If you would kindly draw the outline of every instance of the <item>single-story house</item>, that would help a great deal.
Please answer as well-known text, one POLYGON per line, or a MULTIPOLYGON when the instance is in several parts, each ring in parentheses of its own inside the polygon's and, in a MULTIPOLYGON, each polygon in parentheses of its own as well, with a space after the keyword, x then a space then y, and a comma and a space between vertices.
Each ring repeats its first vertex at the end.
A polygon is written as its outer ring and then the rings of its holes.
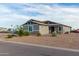
POLYGON ((8 30, 7 28, 0 27, 0 33, 4 33, 9 31, 8 30))
POLYGON ((37 33, 38 32, 43 35, 51 34, 52 32, 56 31, 58 33, 59 32, 63 33, 72 31, 71 30, 71 27, 66 25, 60 24, 55 22, 49 21, 39 21, 31 19, 31 20, 28 21, 22 25, 26 30, 32 33, 37 33))

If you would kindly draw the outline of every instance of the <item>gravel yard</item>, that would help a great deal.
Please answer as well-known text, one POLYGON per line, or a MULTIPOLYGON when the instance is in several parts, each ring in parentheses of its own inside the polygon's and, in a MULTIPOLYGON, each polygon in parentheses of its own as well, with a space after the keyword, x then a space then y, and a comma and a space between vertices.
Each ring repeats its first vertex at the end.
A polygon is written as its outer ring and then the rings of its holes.
POLYGON ((16 37, 10 38, 6 38, 4 37, 8 34, 6 33, 7 34, 3 33, 0 33, 0 38, 7 41, 14 41, 18 42, 31 43, 38 44, 51 46, 58 47, 70 48, 79 49, 79 33, 75 33, 65 34, 58 35, 57 37, 45 36, 28 36, 16 37))

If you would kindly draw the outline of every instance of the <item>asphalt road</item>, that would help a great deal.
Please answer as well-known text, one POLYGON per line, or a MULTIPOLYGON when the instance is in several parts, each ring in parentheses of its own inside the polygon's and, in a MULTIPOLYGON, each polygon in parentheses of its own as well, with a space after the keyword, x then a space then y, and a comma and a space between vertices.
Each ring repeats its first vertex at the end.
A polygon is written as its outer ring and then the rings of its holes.
POLYGON ((79 56, 79 52, 75 52, 62 50, 50 48, 46 48, 33 46, 20 44, 12 43, 4 42, 0 42, 0 56, 79 56))

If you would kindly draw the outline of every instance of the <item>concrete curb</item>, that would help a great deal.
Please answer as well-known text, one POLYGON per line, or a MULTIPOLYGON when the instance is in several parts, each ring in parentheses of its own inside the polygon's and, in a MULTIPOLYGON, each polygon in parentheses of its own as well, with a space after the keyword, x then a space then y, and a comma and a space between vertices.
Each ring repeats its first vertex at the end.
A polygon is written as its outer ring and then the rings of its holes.
POLYGON ((10 41, 0 40, 1 42, 12 43, 19 44, 32 46, 45 48, 55 49, 67 51, 75 52, 79 52, 79 50, 77 49, 64 48, 59 47, 55 47, 43 45, 36 44, 28 43, 18 42, 10 41))

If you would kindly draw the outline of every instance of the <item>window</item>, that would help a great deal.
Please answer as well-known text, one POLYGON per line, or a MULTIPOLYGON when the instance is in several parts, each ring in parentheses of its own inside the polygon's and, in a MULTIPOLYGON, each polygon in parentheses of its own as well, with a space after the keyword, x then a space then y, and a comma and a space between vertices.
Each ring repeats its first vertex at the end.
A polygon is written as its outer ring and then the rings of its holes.
POLYGON ((27 32, 28 30, 28 26, 26 25, 24 25, 24 28, 27 32))
POLYGON ((34 25, 33 28, 34 31, 38 31, 39 30, 39 26, 38 25, 34 25))

